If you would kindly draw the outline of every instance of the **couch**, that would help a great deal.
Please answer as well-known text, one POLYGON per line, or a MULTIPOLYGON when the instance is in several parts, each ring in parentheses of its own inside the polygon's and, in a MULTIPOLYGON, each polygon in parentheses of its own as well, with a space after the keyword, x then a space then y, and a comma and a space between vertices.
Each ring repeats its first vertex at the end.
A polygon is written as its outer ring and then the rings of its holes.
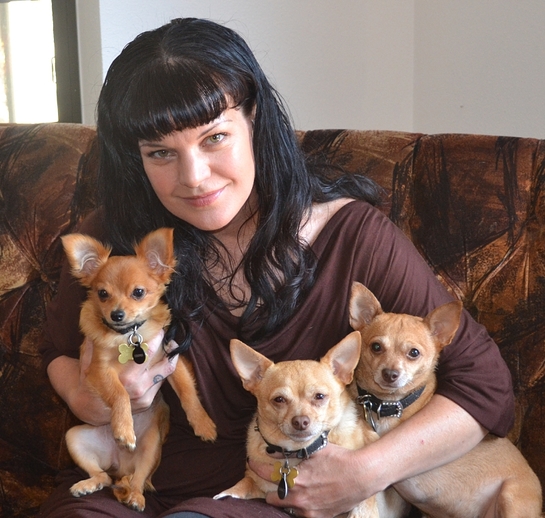
MULTIPOLYGON (((524 138, 450 134, 436 135, 384 131, 318 130, 299 133, 303 149, 310 154, 326 153, 338 165, 367 174, 385 188, 383 209, 414 243, 447 288, 460 299, 477 320, 486 326, 499 346, 513 376, 517 407, 516 423, 510 438, 520 449, 544 484, 545 480, 545 140, 524 138)), ((45 308, 55 293, 63 254, 59 237, 68 232, 95 206, 95 180, 97 157, 94 127, 53 123, 37 125, 0 125, 0 517, 34 516, 53 486, 56 472, 71 463, 64 443, 64 432, 75 422, 66 406, 54 393, 43 370, 38 352, 45 308)))

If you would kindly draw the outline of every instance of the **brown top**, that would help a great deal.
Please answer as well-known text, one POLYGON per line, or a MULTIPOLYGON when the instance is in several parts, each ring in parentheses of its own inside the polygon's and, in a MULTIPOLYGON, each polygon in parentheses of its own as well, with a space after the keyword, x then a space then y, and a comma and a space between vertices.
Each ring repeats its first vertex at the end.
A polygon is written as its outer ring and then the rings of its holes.
MULTIPOLYGON (((274 361, 319 358, 349 332, 348 303, 352 281, 360 281, 376 295, 385 311, 408 313, 423 316, 435 307, 452 299, 404 234, 379 211, 365 203, 355 201, 340 209, 325 226, 312 246, 319 260, 316 283, 304 303, 284 328, 255 349, 274 361)), ((151 497, 167 508, 182 500, 196 496, 212 496, 243 478, 246 430, 255 408, 255 399, 243 388, 229 357, 229 340, 235 336, 238 319, 218 302, 207 304, 204 324, 194 327, 194 340, 187 354, 193 363, 202 401, 218 428, 218 441, 209 445, 194 436, 176 397, 167 383, 162 390, 171 408, 172 427, 163 451, 162 462, 153 479, 158 494, 146 498, 152 511, 151 497)), ((456 402, 493 433, 504 436, 514 422, 514 402, 510 374, 497 347, 485 330, 464 311, 461 324, 455 339, 442 353, 438 370, 438 392, 456 402)), ((60 354, 77 357, 81 340, 77 322, 83 291, 64 268, 57 299, 48 306, 47 341, 41 346, 45 365, 60 354)), ((190 509, 214 516, 226 516, 207 500, 207 505, 195 504, 190 509)), ((102 233, 96 224, 97 218, 91 218, 80 230, 100 239, 102 233)))

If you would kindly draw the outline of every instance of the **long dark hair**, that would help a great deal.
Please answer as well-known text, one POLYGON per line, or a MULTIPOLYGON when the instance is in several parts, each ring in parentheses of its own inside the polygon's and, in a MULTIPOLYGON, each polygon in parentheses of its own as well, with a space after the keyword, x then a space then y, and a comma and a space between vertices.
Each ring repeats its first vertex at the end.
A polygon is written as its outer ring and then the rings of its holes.
POLYGON ((376 202, 379 191, 367 179, 347 174, 330 179, 322 166, 310 171, 305 157, 300 149, 289 118, 277 93, 267 79, 248 46, 238 34, 226 27, 207 20, 186 18, 174 20, 158 29, 141 34, 127 46, 111 65, 99 98, 97 127, 100 153, 99 186, 109 240, 117 253, 130 253, 133 243, 152 230, 164 226, 175 227, 175 246, 179 264, 168 291, 167 297, 174 317, 186 332, 182 349, 188 346, 191 340, 189 321, 202 318, 204 305, 216 297, 206 266, 221 261, 221 245, 211 234, 204 232, 177 218, 164 208, 155 194, 144 171, 138 145, 138 140, 157 140, 177 130, 208 124, 229 107, 239 107, 247 117, 254 111, 253 146, 256 172, 255 189, 259 209, 257 229, 241 266, 251 289, 251 299, 240 302, 246 306, 239 325, 239 338, 255 343, 269 336, 290 318, 314 282, 316 259, 309 247, 304 245, 298 237, 301 223, 314 202, 349 196, 376 202))

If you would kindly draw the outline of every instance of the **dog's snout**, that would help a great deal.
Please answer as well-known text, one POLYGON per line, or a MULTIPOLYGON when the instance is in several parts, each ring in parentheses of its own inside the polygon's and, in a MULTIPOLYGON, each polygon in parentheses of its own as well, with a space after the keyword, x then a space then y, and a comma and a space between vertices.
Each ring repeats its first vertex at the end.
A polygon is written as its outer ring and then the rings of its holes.
POLYGON ((310 423, 310 420, 308 416, 294 416, 292 419, 292 424, 295 429, 301 431, 305 430, 309 427, 310 423))
POLYGON ((392 369, 383 369, 382 374, 384 381, 391 383, 395 382, 399 377, 400 374, 398 370, 392 369))
POLYGON ((115 322, 120 322, 124 320, 125 316, 125 312, 123 310, 117 309, 119 310, 115 310, 111 311, 110 316, 112 321, 115 322))

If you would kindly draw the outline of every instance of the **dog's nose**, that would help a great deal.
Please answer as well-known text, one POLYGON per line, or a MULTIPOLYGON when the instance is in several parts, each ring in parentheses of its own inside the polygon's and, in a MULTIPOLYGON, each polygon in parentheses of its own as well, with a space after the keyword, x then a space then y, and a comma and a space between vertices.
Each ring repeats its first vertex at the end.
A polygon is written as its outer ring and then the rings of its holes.
POLYGON ((113 310, 110 314, 112 321, 117 322, 121 322, 125 318, 125 314, 123 310, 113 310))
POLYGON ((392 369, 383 369, 382 374, 383 379, 387 382, 390 383, 395 382, 398 378, 400 373, 396 370, 392 369))
POLYGON ((307 429, 310 423, 310 420, 308 416, 296 416, 292 418, 292 424, 295 429, 300 431, 305 430, 307 429))

